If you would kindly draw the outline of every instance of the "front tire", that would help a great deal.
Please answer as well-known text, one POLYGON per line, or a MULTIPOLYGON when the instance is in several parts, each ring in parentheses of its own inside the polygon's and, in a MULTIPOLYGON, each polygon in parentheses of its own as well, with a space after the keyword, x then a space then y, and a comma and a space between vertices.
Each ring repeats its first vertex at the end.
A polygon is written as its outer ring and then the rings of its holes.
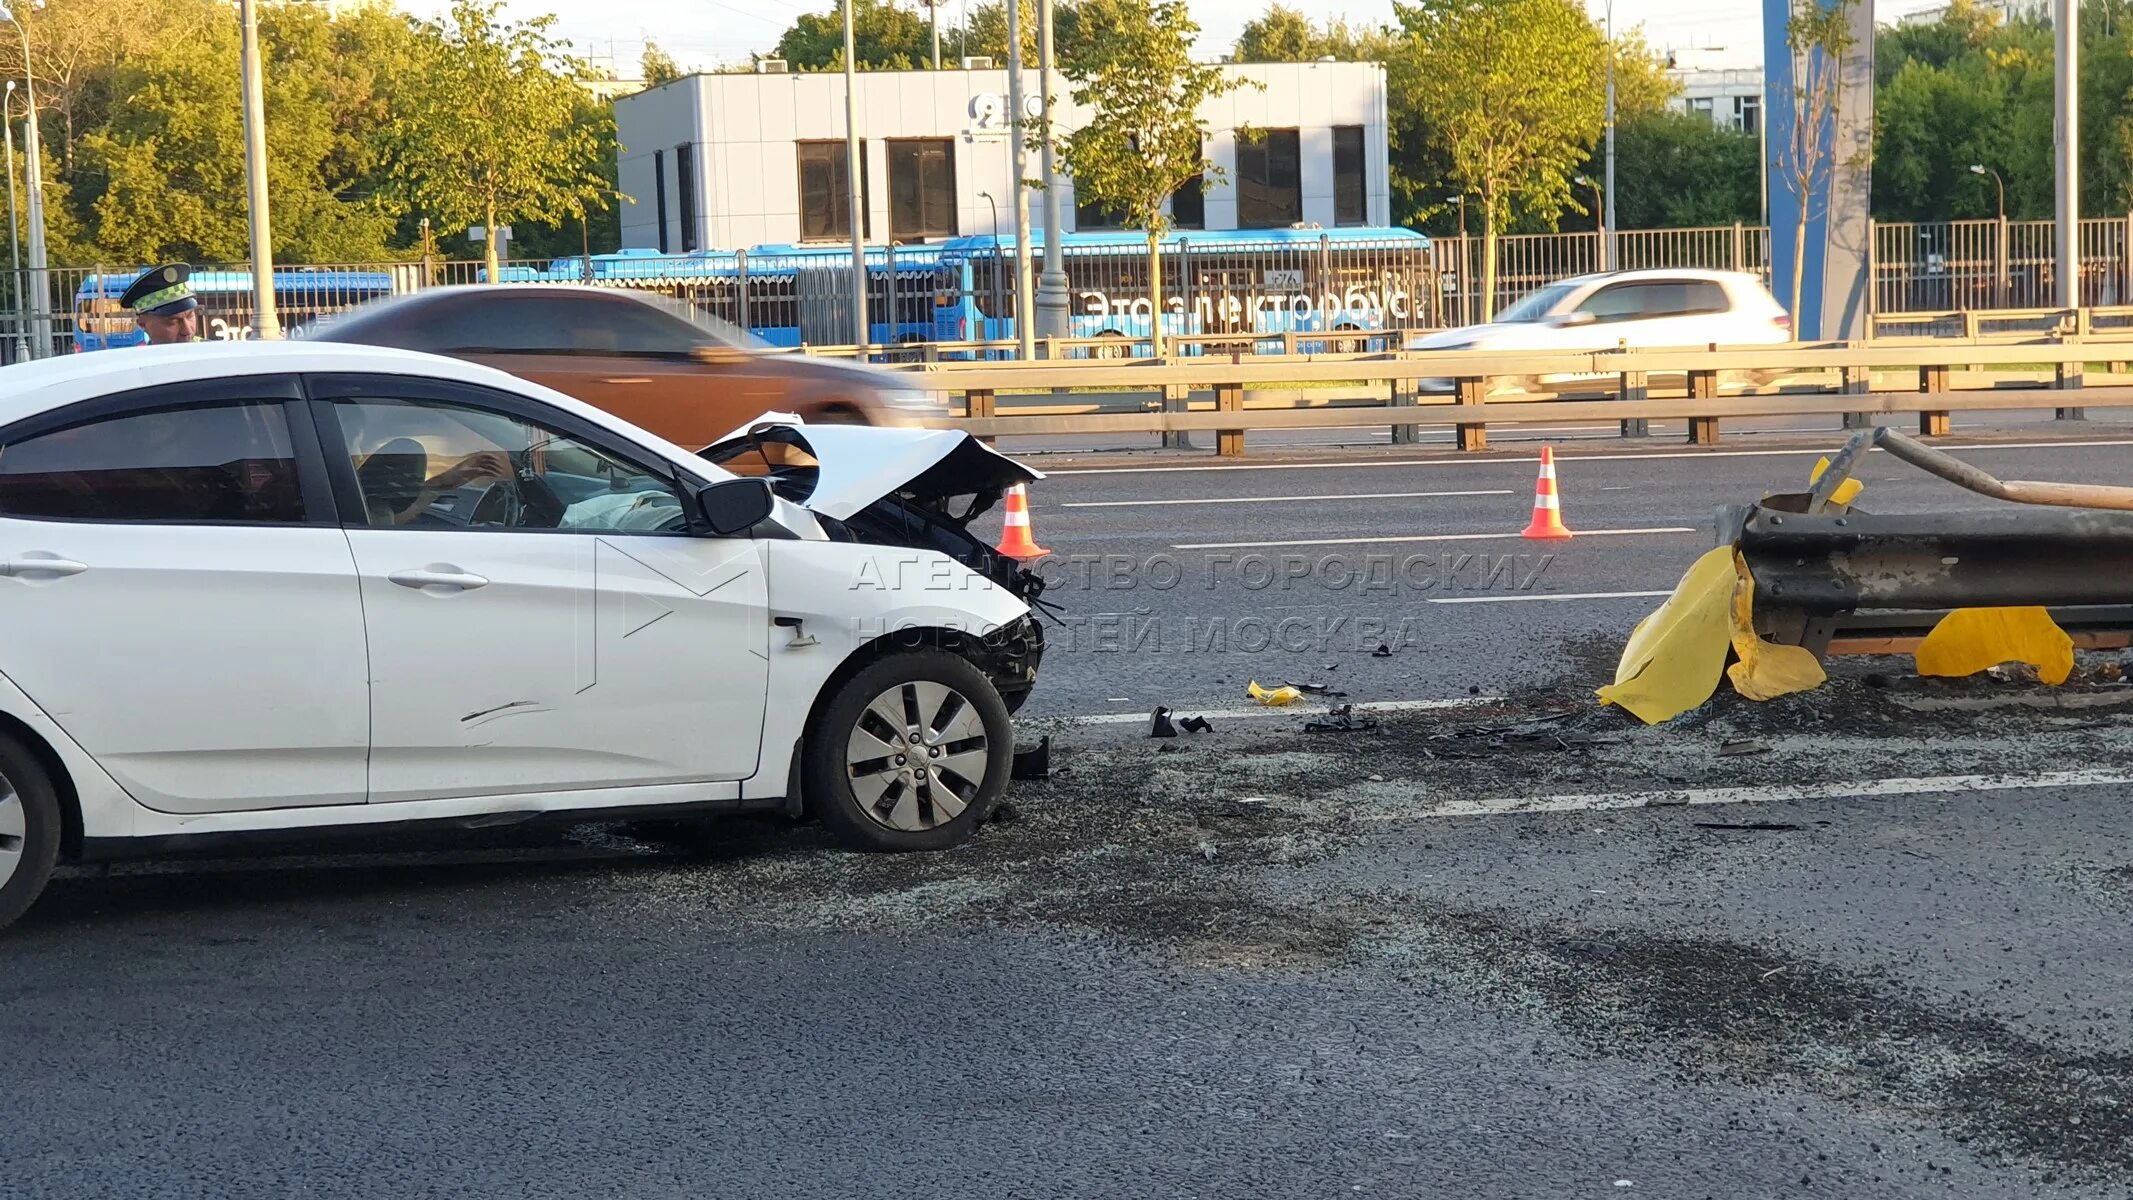
POLYGON ((0 930, 6 927, 25 912, 43 891, 57 863, 60 848, 61 820, 56 794, 46 774, 34 757, 12 738, 0 737, 0 930))
POLYGON ((808 739, 802 782, 812 810, 831 832, 853 848, 897 852, 946 849, 967 840, 1003 792, 1012 766, 1013 734, 1008 708, 986 675, 963 657, 940 650, 898 652, 870 664, 839 685, 808 739))

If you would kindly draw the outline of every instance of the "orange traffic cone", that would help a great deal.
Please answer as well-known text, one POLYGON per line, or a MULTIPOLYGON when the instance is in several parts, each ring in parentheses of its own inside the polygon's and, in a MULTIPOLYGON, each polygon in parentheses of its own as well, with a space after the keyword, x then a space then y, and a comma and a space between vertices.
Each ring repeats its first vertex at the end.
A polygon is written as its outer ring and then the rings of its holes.
POLYGON ((1568 539, 1574 536, 1562 522, 1552 447, 1543 447, 1531 520, 1521 536, 1527 539, 1546 540, 1568 539))
POLYGON ((1021 561, 1027 561, 1048 555, 1050 551, 1037 545, 1032 533, 1025 485, 1016 484, 1006 492, 1002 540, 996 548, 1000 554, 1021 561))

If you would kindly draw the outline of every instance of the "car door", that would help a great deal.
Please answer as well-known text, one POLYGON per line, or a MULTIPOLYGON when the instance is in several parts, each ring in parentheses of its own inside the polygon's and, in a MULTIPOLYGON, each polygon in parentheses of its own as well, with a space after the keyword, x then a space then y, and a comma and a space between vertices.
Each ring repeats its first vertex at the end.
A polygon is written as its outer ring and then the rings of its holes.
POLYGON ((670 467, 573 414, 506 392, 400 377, 314 377, 312 393, 359 577, 372 667, 370 799, 381 802, 742 780, 755 774, 764 717, 768 632, 764 567, 753 540, 694 535, 681 482, 670 467))
POLYGON ((1710 340, 1702 336, 1706 324, 1688 310, 1694 280, 1646 279, 1608 284, 1581 303, 1579 311, 1592 314, 1594 321, 1583 328, 1596 335, 1598 346, 1609 348, 1625 343, 1632 348, 1684 347, 1710 340))
POLYGON ((8 630, 0 667, 141 804, 161 812, 196 813, 363 802, 369 714, 361 602, 348 540, 337 524, 321 458, 295 378, 263 376, 128 392, 59 409, 0 429, 0 626, 8 630))

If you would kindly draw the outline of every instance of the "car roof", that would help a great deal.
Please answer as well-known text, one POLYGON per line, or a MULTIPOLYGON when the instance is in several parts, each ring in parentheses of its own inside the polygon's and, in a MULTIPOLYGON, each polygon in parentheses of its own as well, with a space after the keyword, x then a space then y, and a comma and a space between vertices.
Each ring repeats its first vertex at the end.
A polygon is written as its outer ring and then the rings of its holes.
POLYGON ((538 384, 469 361, 412 351, 363 344, 296 341, 239 341, 139 347, 74 354, 0 367, 0 425, 100 396, 170 385, 257 375, 352 373, 407 375, 477 385, 541 401, 682 462, 698 465, 688 450, 595 407, 538 384))
POLYGON ((1748 282, 1761 283, 1758 278, 1748 273, 1704 268, 1652 268, 1643 269, 1592 273, 1563 279, 1557 282, 1566 285, 1581 286, 1606 282, 1689 279, 1730 284, 1748 282))

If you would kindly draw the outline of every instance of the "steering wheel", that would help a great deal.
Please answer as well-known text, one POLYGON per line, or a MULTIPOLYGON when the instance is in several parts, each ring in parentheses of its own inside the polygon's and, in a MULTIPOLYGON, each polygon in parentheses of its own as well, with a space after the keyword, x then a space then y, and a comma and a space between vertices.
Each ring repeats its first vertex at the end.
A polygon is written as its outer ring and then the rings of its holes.
POLYGON ((471 508, 468 520, 469 525, 476 527, 507 528, 521 528, 525 506, 517 487, 506 486, 498 480, 487 487, 471 508))

